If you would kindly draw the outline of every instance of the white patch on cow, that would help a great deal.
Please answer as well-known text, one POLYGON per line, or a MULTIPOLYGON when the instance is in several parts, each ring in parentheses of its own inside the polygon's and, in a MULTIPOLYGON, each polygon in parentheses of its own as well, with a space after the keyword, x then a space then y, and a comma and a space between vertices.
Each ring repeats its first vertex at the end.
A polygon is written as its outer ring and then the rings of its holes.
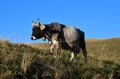
POLYGON ((77 32, 76 28, 72 27, 64 27, 63 31, 64 33, 65 40, 69 45, 70 46, 72 47, 71 43, 74 43, 73 46, 75 43, 74 42, 79 39, 77 38, 79 37, 77 32))
POLYGON ((35 36, 31 36, 32 39, 35 40, 36 40, 36 37, 35 36))
POLYGON ((50 47, 50 53, 53 53, 54 46, 52 44, 50 47))
POLYGON ((70 62, 74 59, 75 54, 72 52, 71 51, 71 55, 70 62))
POLYGON ((54 39, 52 39, 52 44, 54 45, 59 44, 57 43, 59 42, 54 39))

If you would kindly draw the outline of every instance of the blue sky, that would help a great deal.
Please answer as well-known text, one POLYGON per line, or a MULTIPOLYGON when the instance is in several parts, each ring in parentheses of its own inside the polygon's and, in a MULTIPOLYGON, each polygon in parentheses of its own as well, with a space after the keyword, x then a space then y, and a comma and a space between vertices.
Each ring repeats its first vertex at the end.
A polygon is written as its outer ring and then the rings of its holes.
POLYGON ((70 25, 76 27, 77 27, 84 31, 86 35, 86 38, 109 38, 120 37, 120 0, 0 0, 0 39, 7 39, 12 42, 21 42, 30 43, 43 42, 40 40, 34 41, 30 40, 32 26, 31 24, 32 20, 35 21, 36 21, 37 18, 40 18, 40 22, 44 24, 47 24, 53 22, 58 22, 66 25, 70 25))

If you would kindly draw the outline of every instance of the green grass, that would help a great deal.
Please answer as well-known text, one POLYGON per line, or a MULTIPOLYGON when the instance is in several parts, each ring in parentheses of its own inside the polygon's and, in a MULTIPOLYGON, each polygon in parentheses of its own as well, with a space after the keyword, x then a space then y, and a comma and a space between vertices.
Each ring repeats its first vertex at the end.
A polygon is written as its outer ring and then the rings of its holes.
POLYGON ((61 56, 60 60, 57 60, 53 59, 49 53, 49 45, 48 43, 40 44, 15 44, 8 42, 10 41, 2 40, 0 42, 0 79, 119 79, 120 77, 120 38, 114 38, 112 39, 102 39, 96 40, 98 39, 87 40, 88 59, 88 63, 86 64, 84 64, 84 59, 81 52, 76 58, 75 58, 73 62, 69 62, 70 56, 70 52, 65 50, 62 50, 61 56))

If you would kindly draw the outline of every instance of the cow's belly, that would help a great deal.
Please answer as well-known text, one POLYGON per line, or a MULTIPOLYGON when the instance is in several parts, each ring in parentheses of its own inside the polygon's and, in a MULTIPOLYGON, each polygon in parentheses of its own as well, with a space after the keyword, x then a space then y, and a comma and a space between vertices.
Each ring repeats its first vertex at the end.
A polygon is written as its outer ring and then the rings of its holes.
POLYGON ((70 50, 75 46, 76 42, 72 42, 64 41, 63 40, 59 43, 61 43, 61 48, 66 50, 70 50))
POLYGON ((71 50, 72 48, 73 47, 66 43, 61 43, 61 48, 67 50, 71 50))

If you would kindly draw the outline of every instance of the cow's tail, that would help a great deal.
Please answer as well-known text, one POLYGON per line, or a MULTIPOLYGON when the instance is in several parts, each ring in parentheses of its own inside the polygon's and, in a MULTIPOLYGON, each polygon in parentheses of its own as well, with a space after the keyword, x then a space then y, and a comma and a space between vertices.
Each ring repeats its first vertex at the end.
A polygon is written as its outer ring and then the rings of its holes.
POLYGON ((85 33, 82 31, 81 30, 80 37, 80 47, 84 49, 86 47, 85 38, 85 33))
POLYGON ((80 36, 80 47, 82 50, 83 55, 85 59, 85 63, 87 63, 87 54, 86 45, 85 38, 85 34, 82 30, 80 36))

